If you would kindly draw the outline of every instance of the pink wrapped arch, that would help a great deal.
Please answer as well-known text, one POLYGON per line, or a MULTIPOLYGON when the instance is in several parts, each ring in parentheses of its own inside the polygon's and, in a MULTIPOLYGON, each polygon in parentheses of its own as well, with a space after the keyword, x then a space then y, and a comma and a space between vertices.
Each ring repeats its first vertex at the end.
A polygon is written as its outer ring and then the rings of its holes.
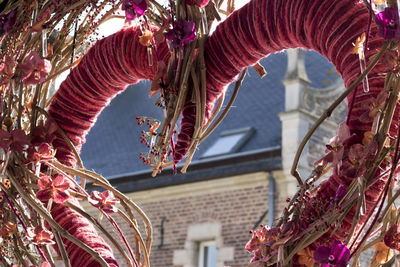
MULTIPOLYGON (((353 47, 352 43, 367 30, 369 12, 359 0, 252 0, 219 25, 207 42, 205 51, 207 72, 207 116, 221 93, 240 71, 272 53, 288 48, 302 47, 316 50, 330 60, 342 76, 347 88, 360 74, 357 55, 352 54, 353 47)), ((139 44, 138 39, 140 32, 130 27, 98 42, 84 57, 80 63, 62 84, 54 98, 48 113, 59 125, 78 148, 84 143, 86 135, 95 122, 98 115, 114 96, 126 88, 130 84, 134 84, 143 79, 154 79, 157 64, 148 67, 146 48, 139 44)), ((353 111, 349 120, 350 131, 360 137, 353 142, 360 142, 364 132, 370 130, 372 122, 361 122, 358 117, 366 111, 361 102, 368 98, 375 98, 384 86, 384 79, 381 73, 384 67, 379 64, 368 74, 370 89, 369 93, 364 93, 360 84, 355 91, 355 97, 348 95, 349 105, 353 105, 353 111)), ((193 133, 195 105, 188 101, 184 108, 182 121, 174 158, 178 162, 186 153, 193 133)), ((86 222, 75 213, 69 212, 66 207, 54 206, 52 213, 56 220, 71 233, 75 235, 91 227, 89 223, 75 223, 75 221, 86 222), (68 217, 58 215, 64 212, 68 217)), ((93 228, 88 236, 79 235, 80 239, 95 249, 111 264, 117 265, 109 248, 102 239, 96 237, 93 228)), ((339 176, 330 178, 313 198, 333 197, 339 184, 349 185, 349 180, 339 176)), ((387 175, 367 190, 367 215, 371 212, 383 190, 387 175)), ((64 163, 74 165, 76 160, 68 147, 61 138, 54 143, 58 150, 57 158, 64 163)), ((74 266, 96 266, 89 259, 86 263, 81 262, 82 255, 87 255, 73 244, 65 243, 74 266)), ((366 54, 367 59, 382 46, 383 39, 376 36, 376 25, 372 24, 371 33, 366 54)), ((157 60, 168 62, 169 54, 166 44, 160 44, 156 52, 157 60)), ((342 231, 336 235, 338 239, 343 239, 351 224, 353 211, 345 217, 342 231)), ((397 137, 397 131, 393 123, 390 132, 391 136, 397 137)), ((394 121, 397 125, 399 115, 397 105, 394 121)))

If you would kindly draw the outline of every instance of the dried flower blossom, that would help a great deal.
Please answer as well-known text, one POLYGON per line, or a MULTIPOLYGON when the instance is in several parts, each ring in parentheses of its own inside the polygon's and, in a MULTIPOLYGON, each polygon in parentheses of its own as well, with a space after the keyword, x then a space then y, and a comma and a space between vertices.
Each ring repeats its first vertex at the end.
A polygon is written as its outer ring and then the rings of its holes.
POLYGON ((146 30, 143 31, 141 36, 139 38, 139 43, 144 46, 150 46, 152 41, 153 35, 153 33, 151 31, 146 29, 146 30))
POLYGON ((24 74, 22 80, 25 85, 34 85, 45 81, 46 75, 50 72, 51 68, 51 65, 49 60, 45 59, 41 59, 40 55, 35 51, 31 51, 26 57, 23 63, 19 65, 24 74))
POLYGON ((46 122, 46 124, 44 125, 40 125, 35 127, 32 131, 31 143, 36 146, 41 144, 43 143, 47 143, 51 144, 56 137, 55 133, 57 132, 57 127, 56 123, 52 122, 46 122))
POLYGON ((61 175, 57 175, 53 180, 50 176, 43 175, 38 182, 39 190, 36 195, 37 199, 43 202, 49 201, 51 198, 56 203, 62 203, 67 200, 70 196, 68 191, 71 187, 71 183, 68 179, 61 175))
POLYGON ((385 90, 382 90, 377 96, 376 98, 366 100, 362 105, 362 109, 368 110, 360 116, 360 121, 363 122, 370 122, 380 113, 381 113, 384 107, 388 94, 385 90))
POLYGON ((266 235, 268 231, 269 230, 265 227, 262 228, 252 232, 252 238, 248 242, 245 247, 248 252, 250 253, 254 253, 254 255, 250 262, 255 262, 262 259, 263 255, 265 256, 266 248, 266 247, 262 244, 266 242, 266 235))
POLYGON ((185 3, 188 5, 194 6, 195 5, 199 7, 205 7, 209 2, 209 0, 185 0, 185 3))
POLYGON ((117 207, 115 205, 119 204, 119 199, 114 197, 113 193, 110 191, 106 190, 101 193, 97 191, 92 191, 88 200, 93 206, 98 208, 102 210, 107 213, 114 213, 118 211, 117 207))
POLYGON ((315 163, 315 165, 325 165, 331 162, 334 166, 335 165, 342 160, 344 151, 344 143, 351 137, 350 133, 350 129, 346 123, 341 123, 339 126, 338 135, 334 137, 330 140, 329 144, 326 145, 326 155, 315 163))
POLYGON ((393 250, 386 246, 384 242, 379 242, 374 246, 376 251, 375 259, 377 263, 383 264, 389 261, 393 256, 393 250))
POLYGON ((390 72, 394 73, 398 73, 400 70, 400 59, 399 50, 397 49, 393 50, 386 50, 383 54, 381 60, 382 64, 387 68, 382 72, 386 73, 390 72))
POLYGON ((376 16, 378 28, 378 34, 384 38, 388 40, 392 40, 394 39, 398 40, 400 37, 399 18, 398 9, 395 7, 386 7, 383 11, 378 13, 376 16))
POLYGON ((297 253, 297 260, 298 264, 301 264, 307 266, 314 266, 315 264, 315 262, 313 256, 313 251, 311 251, 311 249, 307 247, 301 250, 297 253))
POLYGON ((170 49, 181 48, 182 48, 188 43, 192 41, 196 38, 195 26, 194 22, 181 19, 175 22, 173 29, 169 30, 166 36, 167 43, 170 49))
POLYGON ((11 222, 12 221, 7 221, 6 223, 2 223, 2 227, 0 229, 0 237, 4 238, 8 238, 15 234, 17 231, 17 226, 16 224, 11 222))
POLYGON ((387 230, 385 235, 384 238, 384 244, 388 247, 395 250, 400 251, 400 225, 398 224, 394 224, 387 230))
POLYGON ((348 154, 348 159, 344 160, 340 169, 340 174, 346 177, 350 177, 354 178, 359 177, 363 175, 367 169, 366 162, 367 162, 373 159, 377 151, 378 147, 376 141, 372 141, 368 146, 364 146, 361 144, 355 144, 350 147, 348 154))
POLYGON ((146 1, 147 0, 124 0, 122 6, 122 10, 125 10, 126 18, 126 19, 131 20, 136 19, 134 18, 138 17, 142 16, 147 9, 148 7, 146 1))
POLYGON ((350 251, 344 244, 337 240, 335 240, 331 247, 321 246, 316 249, 314 253, 314 258, 315 262, 322 264, 323 267, 335 266, 338 267, 343 267, 347 266, 347 264, 350 258, 350 251))
MULTIPOLYGON (((266 226, 261 226, 261 229, 252 232, 252 238, 248 242, 245 247, 246 250, 251 253, 254 253, 254 255, 250 262, 255 262, 261 260, 267 256, 267 248, 268 248, 274 245, 281 235, 281 229, 277 227, 271 228, 271 229, 266 226)), ((287 228, 291 228, 291 226, 287 228)))
POLYGON ((353 43, 354 47, 352 51, 353 54, 358 54, 361 59, 364 59, 364 43, 366 39, 366 36, 365 31, 361 36, 357 37, 355 44, 354 45, 353 43))
POLYGON ((10 132, 0 129, 0 147, 4 149, 5 150, 17 151, 21 151, 25 149, 28 144, 29 146, 29 140, 28 142, 27 137, 24 131, 20 129, 15 129, 10 132))
POLYGON ((5 33, 6 33, 12 29, 16 21, 16 10, 11 10, 9 13, 1 15, 0 18, 0 35, 2 35, 5 33))
POLYGON ((29 147, 27 150, 27 162, 36 162, 50 160, 54 158, 56 152, 53 148, 52 146, 47 143, 42 143, 39 147, 35 148, 36 147, 29 147))
POLYGON ((0 65, 0 85, 4 85, 8 84, 14 75, 16 63, 14 59, 11 57, 7 55, 6 57, 5 55, 0 65))
POLYGON ((54 237, 53 233, 46 229, 42 229, 44 228, 40 226, 38 226, 34 228, 31 227, 27 228, 27 238, 33 243, 39 245, 47 245, 45 244, 51 245, 55 244, 54 239, 53 241, 54 237))

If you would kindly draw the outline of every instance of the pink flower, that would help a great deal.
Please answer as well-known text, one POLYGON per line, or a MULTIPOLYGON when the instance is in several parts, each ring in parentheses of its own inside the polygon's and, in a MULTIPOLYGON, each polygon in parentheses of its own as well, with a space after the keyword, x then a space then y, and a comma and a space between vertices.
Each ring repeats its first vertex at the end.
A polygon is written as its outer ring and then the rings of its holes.
POLYGON ((51 69, 51 65, 49 60, 45 59, 41 59, 40 55, 35 51, 31 51, 26 57, 24 61, 24 62, 19 65, 24 74, 22 80, 25 85, 34 85, 45 81, 45 76, 49 73, 51 69))
POLYGON ((38 182, 38 185, 40 189, 37 193, 36 196, 40 201, 45 202, 51 199, 56 203, 62 203, 67 200, 70 196, 68 191, 71 187, 71 182, 62 175, 57 175, 53 180, 50 176, 43 175, 38 182))
POLYGON ((50 160, 54 158, 56 152, 53 148, 52 146, 51 146, 47 143, 43 143, 37 148, 33 147, 29 147, 27 151, 28 152, 27 159, 28 163, 30 162, 34 162, 45 161, 50 160))
MULTIPOLYGON (((250 262, 254 262, 259 261, 266 257, 268 254, 268 249, 274 245, 281 235, 282 233, 280 228, 276 227, 270 229, 266 226, 260 226, 262 228, 252 232, 252 237, 250 241, 246 244, 245 249, 250 253, 254 253, 254 255, 250 262)), ((287 233, 292 232, 294 229, 293 225, 286 225, 284 228, 287 233)))
POLYGON ((11 57, 7 55, 6 57, 5 55, 0 65, 0 85, 4 85, 8 84, 14 75, 15 68, 16 64, 15 60, 11 57))
POLYGON ((360 144, 355 144, 351 146, 348 153, 348 157, 343 163, 340 169, 342 175, 354 178, 359 177, 364 174, 367 169, 366 163, 374 158, 377 152, 378 146, 376 141, 372 141, 369 145, 365 147, 360 144))
POLYGON ((119 199, 114 197, 113 193, 107 190, 101 193, 97 191, 92 191, 89 198, 88 199, 89 203, 107 213, 114 213, 118 211, 117 207, 114 206, 120 203, 119 199))
POLYGON ((16 151, 20 151, 24 150, 26 145, 29 145, 29 142, 25 133, 23 130, 17 129, 12 130, 11 133, 2 129, 0 129, 0 147, 6 150, 16 151))
POLYGON ((40 125, 33 128, 32 133, 31 143, 34 145, 39 145, 43 143, 47 143, 51 144, 56 137, 55 133, 57 132, 57 127, 56 123, 52 122, 46 122, 46 124, 44 125, 40 125))
POLYGON ((382 90, 377 96, 375 99, 369 99, 363 103, 362 108, 368 110, 360 116, 360 121, 363 122, 370 122, 374 120, 377 115, 381 112, 385 104, 388 94, 385 90, 382 90))
POLYGON ((346 123, 340 123, 339 128, 338 135, 330 140, 330 143, 326 145, 326 155, 315 163, 315 165, 325 165, 331 162, 334 166, 335 165, 341 161, 343 157, 344 149, 344 143, 351 137, 349 128, 346 123))
POLYGON ((53 241, 54 237, 53 233, 46 229, 44 229, 40 226, 38 226, 34 228, 30 227, 27 230, 27 238, 33 243, 38 245, 47 244, 52 245, 56 243, 53 241))

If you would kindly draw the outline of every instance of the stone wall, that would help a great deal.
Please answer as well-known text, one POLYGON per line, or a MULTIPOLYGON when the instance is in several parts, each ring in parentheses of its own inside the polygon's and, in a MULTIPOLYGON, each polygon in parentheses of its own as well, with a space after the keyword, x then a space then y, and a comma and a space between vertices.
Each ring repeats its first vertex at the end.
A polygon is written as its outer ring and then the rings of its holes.
MULTIPOLYGON (((197 266, 198 254, 198 246, 200 241, 215 240, 218 251, 217 256, 217 266, 226 266, 235 267, 246 266, 252 256, 244 248, 251 236, 249 232, 261 224, 268 224, 268 185, 269 173, 259 172, 256 173, 169 187, 128 194, 131 199, 138 203, 150 219, 153 227, 153 242, 151 254, 151 266, 158 267, 180 266, 184 267, 197 266)), ((278 193, 275 197, 276 207, 283 208, 286 197, 285 185, 279 181, 283 175, 280 171, 273 174, 276 179, 278 193)), ((133 242, 132 235, 127 224, 122 223, 122 229, 129 241, 133 242)), ((96 217, 96 211, 89 205, 84 206, 96 217)), ((103 220, 107 228, 111 232, 111 226, 106 224, 103 220)), ((144 226, 140 223, 142 232, 144 230, 144 226)), ((276 210, 274 214, 278 214, 281 210, 276 210)), ((118 259, 123 262, 119 254, 118 259)))

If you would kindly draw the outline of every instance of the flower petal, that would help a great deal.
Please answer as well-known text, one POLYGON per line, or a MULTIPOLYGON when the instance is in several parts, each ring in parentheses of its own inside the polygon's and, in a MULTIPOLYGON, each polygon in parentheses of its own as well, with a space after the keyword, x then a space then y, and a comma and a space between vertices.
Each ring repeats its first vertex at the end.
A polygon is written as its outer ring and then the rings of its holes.
POLYGON ((323 263, 327 263, 330 253, 331 249, 329 247, 321 246, 315 250, 313 257, 315 261, 322 264, 323 263))
POLYGON ((52 179, 48 176, 44 175, 39 179, 38 184, 39 188, 42 189, 46 189, 50 187, 51 185, 52 187, 52 179))
POLYGON ((57 203, 62 203, 69 199, 70 195, 66 192, 60 190, 56 190, 56 192, 53 198, 54 202, 57 203))
POLYGON ((52 196, 51 195, 49 190, 41 190, 37 192, 36 197, 39 200, 43 202, 46 202, 50 200, 52 196))
MULTIPOLYGON (((337 240, 332 244, 331 251, 331 255, 333 255, 337 264, 344 264, 345 267, 350 257, 350 251, 344 244, 337 240)), ((337 265, 340 266, 342 265, 337 265)))

